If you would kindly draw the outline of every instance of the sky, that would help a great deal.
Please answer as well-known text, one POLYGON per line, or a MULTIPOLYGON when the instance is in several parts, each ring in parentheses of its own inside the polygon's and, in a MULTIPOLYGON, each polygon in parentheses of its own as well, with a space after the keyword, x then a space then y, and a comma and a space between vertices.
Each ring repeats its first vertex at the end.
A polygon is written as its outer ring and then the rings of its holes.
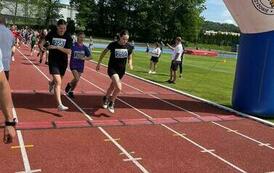
MULTIPOLYGON (((202 14, 202 15, 206 20, 223 23, 230 23, 235 24, 235 22, 227 9, 223 1, 224 0, 206 0, 206 5, 205 3, 206 9, 202 14)), ((61 2, 68 4, 69 0, 61 0, 61 2)))

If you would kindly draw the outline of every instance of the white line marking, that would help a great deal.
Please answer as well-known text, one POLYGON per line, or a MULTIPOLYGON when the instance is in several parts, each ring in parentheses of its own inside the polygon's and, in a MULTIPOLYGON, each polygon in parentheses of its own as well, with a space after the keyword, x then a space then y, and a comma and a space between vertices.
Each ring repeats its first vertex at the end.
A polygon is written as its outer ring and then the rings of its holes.
MULTIPOLYGON (((176 134, 182 138, 186 140, 199 148, 206 151, 207 149, 197 143, 186 137, 182 135, 176 131, 169 127, 163 124, 161 124, 162 126, 166 128, 172 132, 176 134)), ((214 153, 210 151, 208 151, 208 155, 209 154, 213 156, 227 164, 240 172, 245 173, 247 172, 242 169, 238 167, 230 162, 226 160, 214 153)))
MULTIPOLYGON (((134 157, 123 148, 119 143, 114 140, 110 134, 106 132, 107 131, 102 128, 103 127, 98 127, 98 128, 103 134, 109 138, 114 145, 118 148, 130 159, 132 159, 132 162, 144 173, 150 173, 137 161, 139 160, 134 160, 134 157)), ((50 79, 35 65, 23 54, 22 53, 22 52, 18 50, 23 57, 29 61, 48 81, 50 79)), ((85 111, 83 111, 78 105, 77 107, 82 113, 84 112, 85 114, 83 115, 86 115, 85 111)), ((92 118, 88 116, 89 117, 88 119, 92 120, 92 118)), ((76 102, 75 104, 77 105, 76 102)), ((71 100, 70 98, 69 100, 71 100)))
POLYGON ((129 160, 130 158, 132 162, 144 173, 148 173, 148 170, 145 169, 138 161, 139 160, 134 160, 134 157, 129 153, 116 141, 111 137, 113 136, 109 136, 111 135, 107 133, 103 128, 99 127, 98 127, 101 132, 111 140, 114 145, 116 145, 116 147, 120 149, 128 158, 129 160))
POLYGON ((200 152, 205 153, 215 152, 215 150, 213 149, 208 149, 210 150, 206 149, 208 150, 203 150, 200 152))
MULTIPOLYGON (((22 157, 25 170, 26 173, 31 173, 31 169, 30 164, 26 150, 25 145, 23 138, 22 132, 20 130, 16 130, 19 143, 21 153, 22 157)), ((14 117, 15 117, 17 122, 19 122, 19 121, 16 110, 14 109, 16 108, 12 108, 12 112, 14 117)))
MULTIPOLYGON (((36 169, 38 170, 30 170, 32 171, 28 173, 31 173, 42 172, 42 170, 40 169, 36 169)), ((18 173, 27 173, 29 172, 21 171, 19 172, 15 172, 18 173)))
MULTIPOLYGON (((112 140, 110 139, 106 139, 103 141, 107 142, 111 142, 112 140)), ((119 138, 113 138, 113 140, 116 140, 114 141, 119 141, 121 139, 119 138)))
MULTIPOLYGON (((131 154, 135 154, 135 152, 133 150, 132 152, 128 152, 131 154)), ((120 155, 126 155, 124 153, 120 153, 120 155)))
MULTIPOLYGON (((234 133, 252 141, 257 143, 261 144, 263 143, 257 140, 247 136, 243 134, 238 132, 237 130, 233 130, 222 125, 216 122, 211 122, 219 127, 224 128, 228 130, 228 132, 234 133)), ((179 109, 187 112, 199 118, 201 116, 195 113, 185 109, 182 107, 174 104, 170 102, 164 100, 158 97, 151 94, 147 94, 147 96, 148 95, 155 98, 172 106, 179 109)), ((146 94, 144 91, 141 90, 131 85, 123 83, 124 84, 142 93, 146 94)), ((151 82, 142 78, 138 77, 137 77, 134 75, 132 76, 138 79, 142 79, 140 80, 147 82, 154 84, 158 84, 157 83, 151 82)), ((98 73, 100 74, 107 77, 108 76, 100 72, 98 73)), ((270 146, 265 146, 273 150, 274 148, 270 146)), ((168 87, 164 87, 164 88, 169 89, 173 91, 174 90, 168 87)), ((96 71, 91 68, 87 67, 89 69, 96 72, 96 71)), ((192 97, 192 98, 200 100, 201 99, 197 99, 199 98, 192 97)), ((185 95, 187 94, 183 94, 185 93, 180 92, 181 94, 185 95)), ((95 63, 95 61, 91 61, 89 62, 95 63)), ((202 101, 208 103, 204 100, 201 100, 202 101)), ((133 75, 126 73, 131 76, 133 75)), ((102 66, 106 67, 106 65, 104 65, 102 66)), ((163 87, 164 86, 160 85, 161 86, 163 87)), ((176 92, 178 93, 177 90, 176 92)))
POLYGON ((131 159, 123 159, 123 161, 128 162, 129 161, 133 161, 142 160, 142 158, 135 158, 131 159))
MULTIPOLYGON (((218 126, 231 132, 232 133, 234 133, 240 136, 256 143, 260 145, 265 144, 262 142, 257 140, 243 134, 231 129, 220 124, 215 122, 211 122, 214 124, 218 126)), ((270 149, 274 150, 274 148, 270 146, 265 145, 265 147, 266 147, 270 149)))

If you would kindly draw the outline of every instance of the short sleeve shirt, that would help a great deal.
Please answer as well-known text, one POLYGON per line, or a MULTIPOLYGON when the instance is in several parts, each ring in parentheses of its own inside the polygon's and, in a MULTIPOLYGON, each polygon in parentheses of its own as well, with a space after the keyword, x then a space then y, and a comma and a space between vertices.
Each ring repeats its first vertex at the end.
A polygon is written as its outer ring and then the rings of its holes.
POLYGON ((182 60, 181 56, 182 57, 184 51, 183 48, 182 44, 178 44, 175 48, 175 50, 173 52, 172 56, 172 60, 175 60, 177 54, 179 54, 179 56, 176 61, 181 61, 182 60))
POLYGON ((83 60, 80 58, 89 57, 91 54, 87 46, 83 45, 80 45, 76 42, 75 42, 72 47, 72 51, 70 63, 71 66, 82 66, 84 64, 84 60, 83 60))
POLYGON ((127 59, 129 58, 133 51, 133 47, 128 43, 125 45, 121 45, 117 42, 119 41, 116 41, 111 43, 107 46, 108 51, 109 49, 110 51, 110 57, 108 65, 109 68, 119 69, 120 70, 124 70, 126 67, 127 59))
MULTIPOLYGON (((47 41, 52 45, 57 46, 68 49, 71 49, 73 42, 73 41, 70 35, 69 34, 65 34, 62 36, 60 36, 57 34, 58 33, 53 31, 49 33, 48 34, 45 39, 47 41)), ((49 50, 49 58, 59 58, 65 60, 69 59, 67 54, 62 52, 58 50, 52 49, 53 50, 49 50)))

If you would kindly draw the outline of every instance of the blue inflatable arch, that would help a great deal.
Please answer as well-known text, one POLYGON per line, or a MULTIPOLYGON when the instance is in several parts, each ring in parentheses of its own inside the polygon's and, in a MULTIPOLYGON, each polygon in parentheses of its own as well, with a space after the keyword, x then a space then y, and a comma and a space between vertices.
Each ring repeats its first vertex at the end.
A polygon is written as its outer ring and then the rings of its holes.
POLYGON ((237 62, 234 86, 233 91, 232 102, 233 108, 239 111, 261 117, 274 117, 274 0, 224 0, 225 3, 233 17, 237 23, 241 31, 240 43, 240 47, 237 62))

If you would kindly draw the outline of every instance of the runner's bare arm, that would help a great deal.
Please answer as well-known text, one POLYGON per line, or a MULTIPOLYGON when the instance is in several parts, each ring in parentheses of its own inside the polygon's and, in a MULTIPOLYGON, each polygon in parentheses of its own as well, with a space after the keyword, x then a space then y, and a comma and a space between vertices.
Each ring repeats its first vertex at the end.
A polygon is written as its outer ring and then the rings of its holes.
MULTIPOLYGON (((8 82, 7 81, 4 73, 2 72, 0 72, 0 99, 1 97, 0 103, 2 110, 3 113, 5 117, 5 121, 8 122, 13 122, 12 108, 13 106, 11 95, 10 87, 8 82)), ((5 126, 4 133, 4 143, 10 143, 12 142, 14 137, 15 137, 15 128, 11 126, 5 126)))
POLYGON ((128 63, 130 70, 133 70, 132 55, 132 54, 129 56, 128 63))
POLYGON ((64 48, 62 47, 58 47, 58 45, 56 49, 60 51, 69 55, 70 53, 71 55, 71 49, 64 48))
POLYGON ((100 65, 104 57, 108 52, 109 50, 108 49, 104 49, 104 50, 101 54, 97 65, 96 70, 99 71, 100 69, 100 65))
POLYGON ((167 43, 168 48, 173 49, 171 50, 175 50, 175 48, 168 44, 167 43))

